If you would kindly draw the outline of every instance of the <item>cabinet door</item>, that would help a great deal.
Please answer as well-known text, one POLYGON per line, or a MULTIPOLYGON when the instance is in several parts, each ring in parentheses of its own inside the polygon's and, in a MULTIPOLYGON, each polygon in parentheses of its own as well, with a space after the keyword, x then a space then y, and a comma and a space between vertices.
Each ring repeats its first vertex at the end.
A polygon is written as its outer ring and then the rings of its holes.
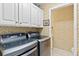
POLYGON ((2 8, 3 12, 3 21, 7 23, 14 23, 18 22, 18 4, 14 3, 3 3, 2 6, 3 10, 2 8))
POLYGON ((21 24, 25 24, 29 25, 30 23, 30 3, 20 3, 19 6, 19 21, 21 24))
POLYGON ((0 24, 2 20, 2 3, 0 3, 0 24))
POLYGON ((43 27, 43 12, 40 8, 39 11, 39 16, 38 14, 39 20, 38 19, 39 22, 39 26, 42 27, 43 27))
POLYGON ((31 7, 31 24, 39 27, 43 27, 43 11, 38 7, 32 4, 31 7))
POLYGON ((38 18, 38 10, 36 6, 32 4, 31 5, 31 24, 35 26, 37 26, 38 20, 37 22, 38 18))

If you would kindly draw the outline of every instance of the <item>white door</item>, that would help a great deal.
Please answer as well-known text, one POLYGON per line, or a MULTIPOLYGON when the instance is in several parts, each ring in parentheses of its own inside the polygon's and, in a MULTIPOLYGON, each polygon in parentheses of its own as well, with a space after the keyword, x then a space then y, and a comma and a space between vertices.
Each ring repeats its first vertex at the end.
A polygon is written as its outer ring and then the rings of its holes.
POLYGON ((19 20, 20 24, 29 25, 30 25, 30 15, 31 17, 30 12, 30 3, 20 3, 19 6, 19 20))
POLYGON ((38 11, 37 6, 36 6, 32 4, 31 5, 31 24, 35 26, 37 26, 38 20, 37 22, 38 18, 38 11))
POLYGON ((2 6, 2 14, 3 22, 9 24, 15 23, 14 24, 17 22, 18 22, 18 4, 14 3, 3 3, 2 6))

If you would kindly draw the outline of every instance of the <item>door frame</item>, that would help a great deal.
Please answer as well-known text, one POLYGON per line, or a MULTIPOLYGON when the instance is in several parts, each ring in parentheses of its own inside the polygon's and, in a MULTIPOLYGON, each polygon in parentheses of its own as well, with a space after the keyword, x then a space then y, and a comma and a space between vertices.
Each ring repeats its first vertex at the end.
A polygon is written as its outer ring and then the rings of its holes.
MULTIPOLYGON (((74 21, 73 19, 74 25, 73 27, 74 31, 74 39, 73 42, 74 40, 73 45, 74 45, 72 50, 72 54, 73 56, 77 56, 77 48, 78 44, 77 37, 77 4, 75 3, 73 5, 74 7, 73 8, 74 14, 73 12, 74 21)), ((49 21, 50 19, 49 23, 50 21, 49 30, 49 37, 51 37, 51 54, 52 56, 52 52, 53 44, 52 46, 53 42, 52 38, 53 40, 52 35, 52 28, 51 30, 52 26, 52 25, 51 21, 52 23, 51 18, 51 11, 56 9, 59 8, 71 5, 72 4, 66 3, 68 4, 61 4, 56 6, 49 9, 49 21)))

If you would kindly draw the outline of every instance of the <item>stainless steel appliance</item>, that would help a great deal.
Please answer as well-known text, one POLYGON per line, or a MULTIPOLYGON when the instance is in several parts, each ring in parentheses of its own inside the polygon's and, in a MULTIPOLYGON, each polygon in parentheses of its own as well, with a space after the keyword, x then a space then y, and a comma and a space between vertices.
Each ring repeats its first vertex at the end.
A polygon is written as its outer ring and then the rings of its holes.
POLYGON ((37 41, 34 41, 30 42, 26 44, 12 48, 4 51, 3 54, 3 55, 10 56, 37 56, 37 41))
POLYGON ((51 53, 49 52, 51 51, 50 48, 51 50, 50 43, 50 38, 46 36, 42 36, 38 41, 38 48, 39 54, 37 55, 42 56, 50 56, 51 53))
POLYGON ((37 40, 33 39, 30 39, 27 34, 28 33, 14 33, 12 34, 1 35, 0 38, 0 55, 9 56, 37 56, 38 54, 37 44, 37 40))
POLYGON ((31 32, 27 35, 31 38, 29 39, 36 39, 38 42, 38 55, 41 56, 50 56, 50 38, 47 36, 41 36, 39 32, 31 32))

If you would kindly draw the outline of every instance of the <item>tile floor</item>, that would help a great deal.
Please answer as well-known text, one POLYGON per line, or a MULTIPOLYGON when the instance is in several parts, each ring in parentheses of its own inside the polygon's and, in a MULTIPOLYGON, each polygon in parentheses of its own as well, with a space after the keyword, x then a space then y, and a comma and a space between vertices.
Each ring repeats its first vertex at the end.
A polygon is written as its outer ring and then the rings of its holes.
POLYGON ((53 56, 72 56, 72 53, 67 51, 56 48, 53 48, 52 55, 53 56))

